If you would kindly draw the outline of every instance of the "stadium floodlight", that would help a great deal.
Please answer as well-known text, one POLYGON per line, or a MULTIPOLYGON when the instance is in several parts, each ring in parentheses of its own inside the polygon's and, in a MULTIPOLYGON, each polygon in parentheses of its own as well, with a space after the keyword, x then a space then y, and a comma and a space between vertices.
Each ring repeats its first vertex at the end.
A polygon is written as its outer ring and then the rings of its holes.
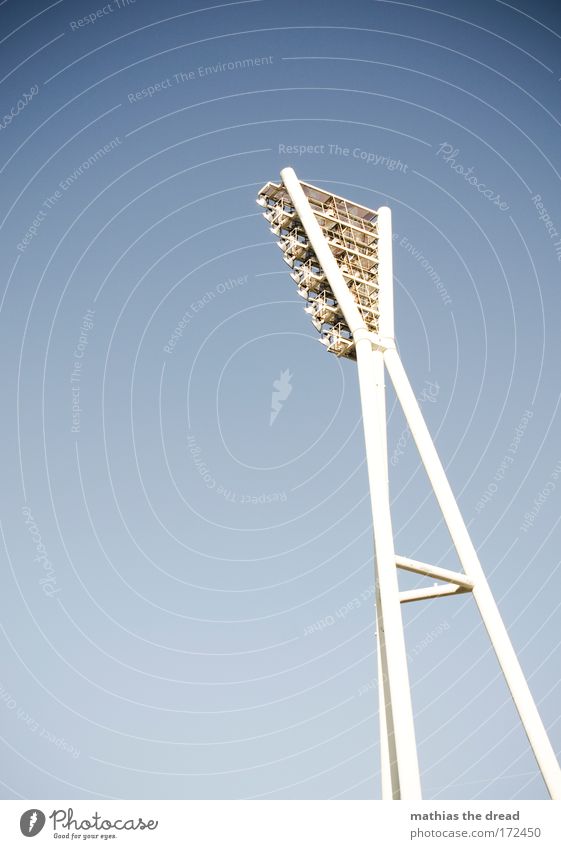
POLYGON ((421 799, 421 788, 401 610, 401 604, 470 592, 477 605, 551 798, 561 799, 561 770, 509 637, 396 348, 394 330, 391 211, 387 206, 372 210, 323 189, 299 181, 292 168, 284 168, 279 183, 268 182, 257 196, 301 295, 308 301, 306 308, 328 351, 357 362, 372 512, 376 561, 376 602, 382 795, 384 799, 421 799), (452 571, 396 555, 391 521, 387 448, 387 431, 384 377, 387 369, 457 552, 463 572, 452 571), (398 568, 441 582, 424 589, 399 591, 398 568))

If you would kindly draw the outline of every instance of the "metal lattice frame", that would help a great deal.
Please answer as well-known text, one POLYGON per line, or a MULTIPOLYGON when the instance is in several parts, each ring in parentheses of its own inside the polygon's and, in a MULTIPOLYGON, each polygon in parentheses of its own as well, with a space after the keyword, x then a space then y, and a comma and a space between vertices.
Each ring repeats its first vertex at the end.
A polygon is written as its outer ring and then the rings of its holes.
MULTIPOLYGON (((270 225, 271 232, 280 238, 277 244, 283 252, 285 260, 292 270, 291 275, 298 287, 298 293, 308 301, 307 312, 311 315, 313 324, 322 336, 322 340, 329 352, 356 360, 353 338, 342 311, 335 297, 284 185, 270 182, 259 191, 258 202, 265 208, 264 215, 270 225)), ((329 247, 339 266, 346 284, 353 295, 368 329, 378 334, 379 305, 378 300, 378 241, 377 212, 350 202, 343 198, 305 183, 300 184, 324 234, 329 247)))

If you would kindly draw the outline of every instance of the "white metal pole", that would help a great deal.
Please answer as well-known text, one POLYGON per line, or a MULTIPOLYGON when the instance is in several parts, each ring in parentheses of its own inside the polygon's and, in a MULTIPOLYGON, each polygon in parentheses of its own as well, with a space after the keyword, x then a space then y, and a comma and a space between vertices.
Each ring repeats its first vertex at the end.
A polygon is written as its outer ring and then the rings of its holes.
MULTIPOLYGON (((391 521, 386 440, 386 421, 383 352, 373 350, 370 334, 299 181, 292 167, 281 170, 281 178, 353 336, 356 351, 374 531, 377 577, 380 595, 381 619, 378 627, 383 627, 388 671, 388 686, 394 724, 395 745, 399 777, 400 798, 414 800, 422 798, 408 672, 391 521)), ((386 229, 381 252, 391 259, 391 234, 386 229)), ((379 252, 382 241, 379 236, 379 252)))
POLYGON ((400 799, 399 776, 395 743, 394 725, 390 693, 388 685, 388 671, 384 632, 382 622, 381 606, 379 586, 376 590, 377 634, 378 697, 379 705, 381 778, 382 800, 400 799))
POLYGON ((387 661, 388 685, 390 692, 399 778, 399 799, 421 799, 421 791, 410 689, 397 574, 390 509, 387 455, 385 448, 385 396, 383 352, 373 350, 369 341, 364 339, 356 342, 357 360, 372 511, 376 557, 377 579, 382 617, 379 625, 383 630, 387 661))
POLYGON ((537 761, 550 795, 554 799, 561 799, 561 771, 555 754, 491 591, 434 445, 400 358, 395 349, 388 349, 384 355, 386 365, 450 533, 466 575, 474 581, 473 594, 537 761))
MULTIPOLYGON (((393 301, 393 263, 391 211, 388 207, 380 207, 377 212, 378 250, 378 279, 379 335, 388 341, 392 339, 394 334, 393 301)), ((391 792, 388 798, 398 799, 402 797, 397 766, 397 754, 395 736, 395 716, 388 686, 388 667, 385 632, 383 621, 380 585, 377 589, 377 605, 380 610, 380 619, 378 641, 381 648, 381 660, 385 679, 380 694, 385 700, 386 715, 385 720, 387 729, 391 792)), ((378 403, 380 418, 380 457, 383 458, 384 474, 388 496, 387 508, 392 539, 391 545, 394 564, 395 558, 389 501, 389 480, 387 460, 387 434, 385 400, 385 390, 383 385, 381 390, 382 398, 378 403)), ((395 592, 399 595, 399 588, 396 574, 395 592)), ((383 384, 384 368, 382 363, 381 370, 381 379, 383 384)), ((421 790, 419 778, 418 794, 420 799, 421 790)), ((403 628, 400 609, 401 632, 403 635, 403 628)), ((418 777, 418 762, 415 769, 418 777)), ((410 691, 408 679, 406 688, 410 691)))
POLYGON ((382 662, 382 655, 380 642, 381 626, 381 621, 377 606, 377 641, 378 701, 380 735, 381 790, 383 800, 393 799, 393 792, 389 746, 389 737, 388 718, 386 714, 386 698, 385 671, 382 662))
POLYGON ((391 209, 382 205, 377 211, 378 251, 378 283, 379 291, 378 295, 379 307, 379 335, 388 343, 394 346, 394 315, 393 292, 393 253, 391 209))

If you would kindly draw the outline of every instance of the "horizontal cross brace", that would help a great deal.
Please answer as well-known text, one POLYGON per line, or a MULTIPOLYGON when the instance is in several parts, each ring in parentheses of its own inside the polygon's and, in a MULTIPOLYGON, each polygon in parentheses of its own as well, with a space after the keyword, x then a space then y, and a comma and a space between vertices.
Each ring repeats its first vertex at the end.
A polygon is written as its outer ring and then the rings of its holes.
POLYGON ((446 596, 462 594, 470 591, 469 589, 456 585, 441 585, 399 592, 400 603, 405 603, 422 600, 426 600, 446 596))
POLYGON ((475 583, 463 573, 459 573, 400 556, 396 556, 396 566, 407 571, 427 576, 456 585, 466 591, 471 591, 475 583))

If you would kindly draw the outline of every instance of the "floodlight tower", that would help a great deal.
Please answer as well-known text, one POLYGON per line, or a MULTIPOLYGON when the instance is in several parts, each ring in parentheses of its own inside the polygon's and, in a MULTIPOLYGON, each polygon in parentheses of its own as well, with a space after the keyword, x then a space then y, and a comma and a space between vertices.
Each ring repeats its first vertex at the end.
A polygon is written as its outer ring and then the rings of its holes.
POLYGON ((523 673, 396 348, 394 331, 391 211, 386 206, 374 211, 322 189, 299 181, 292 168, 283 169, 280 183, 269 182, 259 191, 258 200, 282 251, 301 296, 307 300, 306 310, 329 352, 357 361, 375 542, 377 638, 382 795, 384 799, 421 799, 421 788, 401 610, 402 603, 472 592, 551 798, 561 799, 561 770, 523 673), (459 573, 395 554, 390 510, 384 377, 387 369, 464 570, 459 573), (399 592, 397 568, 435 579, 439 584, 425 588, 399 592))

